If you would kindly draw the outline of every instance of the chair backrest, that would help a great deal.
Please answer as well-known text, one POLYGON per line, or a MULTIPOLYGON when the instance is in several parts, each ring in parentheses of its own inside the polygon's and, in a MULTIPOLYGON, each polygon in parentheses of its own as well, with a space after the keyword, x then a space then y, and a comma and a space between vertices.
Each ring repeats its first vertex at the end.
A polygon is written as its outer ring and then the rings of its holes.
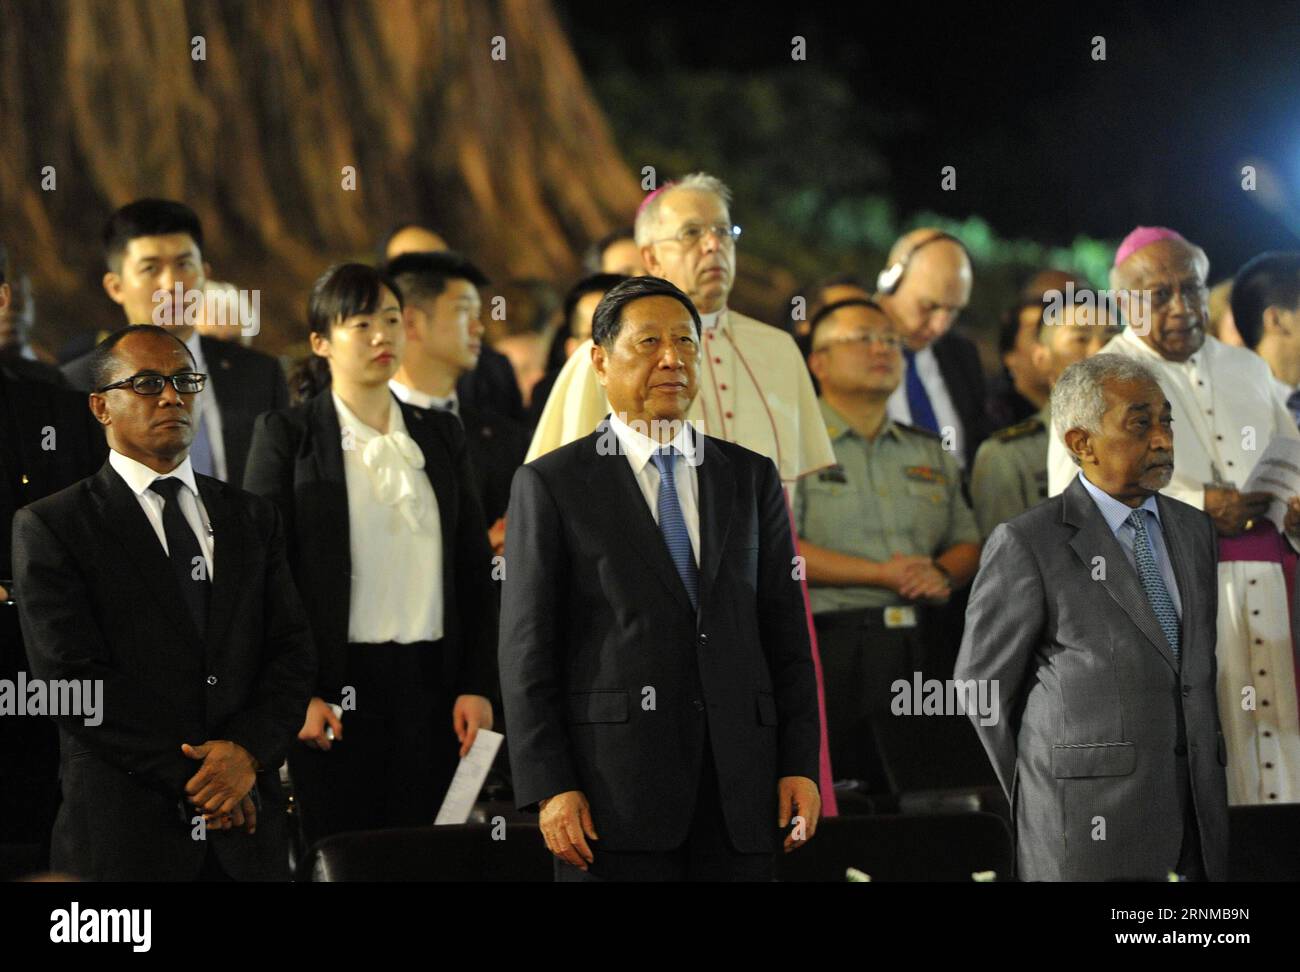
POLYGON ((507 822, 500 826, 480 824, 409 828, 341 834, 324 839, 309 850, 300 877, 318 882, 364 881, 449 881, 466 882, 489 881, 553 881, 552 857, 535 823, 507 822))
POLYGON ((970 881, 973 872, 994 871, 1000 881, 1014 880, 1011 835, 1007 824, 993 813, 915 814, 871 816, 844 816, 824 819, 818 826, 814 839, 804 848, 782 855, 778 865, 780 881, 844 881, 849 866, 870 875, 873 881, 970 881))

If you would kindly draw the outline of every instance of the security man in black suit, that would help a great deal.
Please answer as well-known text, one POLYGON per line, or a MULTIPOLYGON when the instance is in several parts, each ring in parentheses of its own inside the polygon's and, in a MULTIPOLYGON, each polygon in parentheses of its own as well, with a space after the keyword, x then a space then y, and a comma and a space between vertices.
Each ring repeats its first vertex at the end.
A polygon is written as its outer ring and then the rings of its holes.
MULTIPOLYGON (((104 230, 104 247, 107 269, 102 282, 107 295, 124 309, 127 324, 162 323, 187 345, 199 369, 209 375, 204 412, 195 427, 190 459, 196 471, 239 486, 242 482, 256 417, 263 412, 289 406, 288 387, 277 359, 232 342, 196 334, 192 314, 186 318, 186 303, 176 304, 177 288, 189 303, 202 292, 211 271, 203 256, 204 238, 199 218, 187 205, 169 200, 143 199, 127 204, 112 215, 104 230)), ((93 355, 85 355, 62 366, 69 384, 80 391, 93 391, 93 355)), ((232 328, 240 321, 227 321, 232 328)))
POLYGON ((19 511, 14 520, 14 569, 21 621, 36 678, 82 681, 84 692, 103 686, 97 713, 59 715, 63 803, 54 828, 51 862, 55 869, 93 880, 287 879, 288 862, 278 770, 305 712, 316 665, 308 625, 290 574, 280 520, 273 504, 193 471, 189 458, 195 401, 205 383, 183 343, 165 329, 143 325, 115 332, 96 349, 90 408, 106 432, 112 452, 97 474, 19 511))
POLYGON ((692 430, 683 419, 697 391, 700 320, 688 297, 665 279, 641 276, 610 289, 595 312, 593 362, 612 411, 592 434, 520 468, 514 479, 510 507, 499 653, 516 799, 520 808, 539 806, 541 831, 555 856, 558 880, 769 880, 784 827, 787 851, 812 837, 821 808, 817 785, 819 722, 813 667, 789 519, 777 470, 770 459, 692 430))

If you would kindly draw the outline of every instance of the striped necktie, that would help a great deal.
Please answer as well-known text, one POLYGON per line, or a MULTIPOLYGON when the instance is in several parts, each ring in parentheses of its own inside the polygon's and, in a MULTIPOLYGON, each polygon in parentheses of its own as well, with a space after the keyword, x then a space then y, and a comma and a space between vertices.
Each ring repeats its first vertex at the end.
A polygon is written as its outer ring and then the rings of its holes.
POLYGON ((657 505, 659 525, 672 559, 693 607, 698 611, 698 569, 694 556, 689 534, 677 495, 674 468, 678 453, 669 446, 653 453, 652 460, 660 473, 657 505))
POLYGON ((1180 657, 1180 623, 1174 604, 1155 559, 1150 537, 1146 527, 1144 510, 1135 508, 1126 520, 1135 529, 1134 548, 1134 558, 1141 581, 1153 610, 1177 661, 1180 657))

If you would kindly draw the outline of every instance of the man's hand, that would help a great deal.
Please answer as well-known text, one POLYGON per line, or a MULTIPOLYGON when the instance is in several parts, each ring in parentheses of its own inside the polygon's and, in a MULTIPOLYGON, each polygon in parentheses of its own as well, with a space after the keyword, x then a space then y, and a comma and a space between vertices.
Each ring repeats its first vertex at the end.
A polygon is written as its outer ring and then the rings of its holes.
POLYGON ((877 566, 880 576, 878 586, 903 594, 903 587, 909 584, 912 573, 924 568, 933 568, 930 557, 905 555, 894 553, 888 561, 879 562, 877 566))
POLYGON ((1290 497, 1287 503, 1287 508, 1284 520, 1284 531, 1289 534, 1296 535, 1300 534, 1300 495, 1290 497))
POLYGON ((326 728, 332 728, 334 736, 333 742, 341 741, 343 737, 343 728, 341 719, 335 714, 329 704, 319 697, 311 697, 304 723, 298 735, 298 739, 309 747, 326 751, 331 750, 332 742, 326 735, 326 728))
POLYGON ((490 527, 488 533, 489 542, 495 555, 503 555, 505 546, 506 519, 504 516, 499 518, 490 527))
POLYGON ((185 785, 185 792, 192 805, 208 814, 228 814, 240 806, 256 781, 256 764, 251 754, 240 745, 226 740, 209 740, 197 746, 182 744, 182 751, 188 757, 203 762, 198 771, 185 785))
POLYGON ((458 695, 453 707, 453 728, 461 744, 459 755, 463 757, 468 753, 473 744, 479 728, 491 730, 493 726, 493 711, 490 701, 483 695, 458 695))
POLYGON ((927 559, 924 563, 910 563, 903 571, 903 580, 898 589, 898 593, 903 597, 910 600, 926 600, 935 603, 942 603, 947 601, 951 593, 949 577, 936 567, 933 561, 927 559))
POLYGON ((1227 537, 1236 536, 1244 531, 1247 521, 1264 516, 1272 500, 1271 494, 1263 492, 1240 493, 1236 488, 1207 486, 1204 493, 1206 513, 1211 516, 1218 534, 1227 537))
POLYGON ((800 776, 789 776, 778 779, 778 827, 784 829, 797 817, 802 818, 785 838, 783 850, 787 853, 802 846, 814 836, 820 815, 821 801, 818 785, 811 779, 800 776))
POLYGON ((585 838, 598 840, 587 799, 582 791, 575 790, 562 792, 552 797, 540 801, 539 826, 549 849, 555 856, 584 871, 595 858, 585 838))
POLYGON ((256 805, 250 796, 245 796, 230 814, 204 814, 206 829, 213 830, 240 829, 251 835, 255 833, 257 816, 256 805))

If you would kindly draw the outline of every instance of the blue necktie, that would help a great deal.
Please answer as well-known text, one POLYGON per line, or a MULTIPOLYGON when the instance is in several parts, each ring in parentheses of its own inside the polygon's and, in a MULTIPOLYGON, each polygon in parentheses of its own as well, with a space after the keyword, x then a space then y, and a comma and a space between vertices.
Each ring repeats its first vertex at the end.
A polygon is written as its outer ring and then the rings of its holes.
POLYGON ((206 422, 202 414, 202 406, 194 408, 192 414, 197 423, 189 454, 193 470, 197 473, 209 476, 215 476, 215 466, 206 422))
POLYGON ((1153 610, 1177 661, 1180 657, 1180 623, 1174 604, 1165 584, 1160 570, 1156 562, 1149 534, 1146 527, 1144 511, 1136 508, 1126 520, 1135 529, 1134 558, 1141 581, 1153 610))
POLYGON ((660 473, 657 508, 659 525, 672 559, 693 607, 698 611, 698 572, 688 531, 678 499, 675 481, 674 468, 677 454, 671 447, 654 453, 652 460, 660 473))
POLYGON ((906 373, 906 392, 912 425, 937 433, 939 432, 938 423, 931 402, 917 370, 915 351, 905 348, 904 352, 907 364, 906 373))

